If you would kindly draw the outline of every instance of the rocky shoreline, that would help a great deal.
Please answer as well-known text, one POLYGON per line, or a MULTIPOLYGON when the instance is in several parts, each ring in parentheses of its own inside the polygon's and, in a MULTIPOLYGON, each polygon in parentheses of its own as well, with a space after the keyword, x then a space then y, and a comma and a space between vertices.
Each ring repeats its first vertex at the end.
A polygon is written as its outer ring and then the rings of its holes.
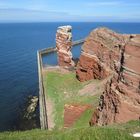
POLYGON ((18 123, 18 130, 29 130, 35 128, 39 128, 40 126, 39 122, 39 118, 38 103, 38 97, 36 96, 29 95, 27 99, 25 105, 22 110, 20 114, 19 120, 18 123))

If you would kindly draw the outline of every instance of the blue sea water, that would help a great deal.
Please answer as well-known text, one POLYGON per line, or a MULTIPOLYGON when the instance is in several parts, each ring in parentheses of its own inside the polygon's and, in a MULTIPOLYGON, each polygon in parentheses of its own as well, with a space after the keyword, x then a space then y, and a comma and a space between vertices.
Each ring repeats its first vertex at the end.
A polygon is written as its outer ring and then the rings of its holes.
MULTIPOLYGON (((30 94, 34 95, 38 95, 38 82, 37 63, 37 59, 36 55, 38 49, 46 48, 51 46, 55 46, 55 35, 57 27, 63 25, 72 25, 73 29, 73 40, 78 40, 76 39, 84 38, 90 33, 92 29, 103 26, 108 27, 120 33, 133 33, 140 34, 140 23, 90 23, 85 23, 79 22, 81 23, 77 23, 71 22, 73 23, 10 23, 1 23, 0 26, 0 131, 6 130, 10 130, 14 128, 18 119, 19 112, 22 105, 25 101, 24 99, 30 94)), ((55 53, 51 53, 48 57, 43 59, 44 63, 50 65, 57 65, 57 57, 55 53)), ((73 51, 74 57, 78 57, 80 54, 80 46, 71 51, 73 51)))

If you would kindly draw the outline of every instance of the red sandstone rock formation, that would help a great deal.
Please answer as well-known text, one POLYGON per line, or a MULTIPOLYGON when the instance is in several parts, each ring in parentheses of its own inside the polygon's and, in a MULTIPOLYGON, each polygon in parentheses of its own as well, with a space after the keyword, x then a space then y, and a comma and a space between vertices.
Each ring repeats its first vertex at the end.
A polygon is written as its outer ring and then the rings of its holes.
POLYGON ((74 62, 72 60, 72 55, 71 51, 72 43, 72 36, 71 31, 72 27, 70 26, 61 26, 60 28, 59 26, 56 34, 56 43, 58 58, 58 62, 59 66, 65 66, 69 67, 70 66, 74 66, 74 62))
POLYGON ((93 79, 93 78, 102 79, 112 74, 112 76, 105 85, 105 89, 103 93, 100 98, 99 106, 94 113, 92 118, 90 122, 90 126, 95 124, 100 125, 105 125, 116 122, 120 123, 121 122, 126 122, 130 120, 134 120, 139 119, 140 115, 140 35, 124 35, 118 34, 106 28, 95 29, 87 38, 83 46, 82 53, 79 60, 76 73, 79 80, 82 81, 93 79))
POLYGON ((81 81, 84 81, 92 79, 102 79, 108 76, 110 72, 110 70, 118 70, 120 66, 120 51, 122 51, 121 47, 123 47, 125 43, 128 39, 129 38, 119 34, 118 34, 106 28, 101 28, 93 31, 87 38, 82 48, 82 54, 81 54, 79 62, 77 66, 77 71, 76 71, 78 79, 81 81))

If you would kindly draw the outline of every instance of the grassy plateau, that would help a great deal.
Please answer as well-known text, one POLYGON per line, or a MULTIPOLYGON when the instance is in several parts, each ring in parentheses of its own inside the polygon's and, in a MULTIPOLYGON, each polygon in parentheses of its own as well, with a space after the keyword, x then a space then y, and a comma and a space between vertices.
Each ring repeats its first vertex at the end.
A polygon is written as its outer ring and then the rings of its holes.
POLYGON ((75 73, 71 72, 63 74, 59 72, 53 71, 49 72, 46 72, 44 75, 44 81, 45 89, 47 96, 47 97, 51 99, 54 105, 54 113, 53 111, 55 123, 55 128, 63 128, 64 121, 63 123, 64 115, 63 117, 64 111, 64 105, 67 104, 78 104, 82 105, 89 104, 93 106, 93 108, 91 108, 84 112, 83 116, 80 117, 76 123, 75 121, 74 128, 79 127, 88 126, 90 118, 91 118, 94 108, 97 106, 98 102, 99 94, 97 95, 90 95, 80 96, 78 93, 78 91, 84 87, 86 85, 92 82, 96 84, 97 80, 91 81, 86 82, 82 83, 77 80, 76 77, 75 73))

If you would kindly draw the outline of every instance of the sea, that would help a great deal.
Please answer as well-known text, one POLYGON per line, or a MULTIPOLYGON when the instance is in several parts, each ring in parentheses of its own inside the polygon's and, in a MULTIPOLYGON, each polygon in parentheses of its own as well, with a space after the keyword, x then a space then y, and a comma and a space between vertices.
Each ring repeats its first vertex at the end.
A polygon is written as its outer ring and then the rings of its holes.
MULTIPOLYGON (((26 99, 29 95, 38 95, 38 80, 37 57, 37 50, 38 50, 50 47, 55 46, 55 39, 56 31, 58 26, 68 25, 72 25, 73 41, 85 38, 92 30, 98 27, 107 27, 119 33, 140 34, 140 23, 114 23, 92 22, 49 22, 47 23, 0 23, 0 131, 16 130, 17 121, 22 107, 25 103, 26 99)), ((43 62, 44 66, 47 65, 57 65, 57 56, 54 52, 48 56, 43 58, 43 62)), ((80 46, 73 48, 72 52, 75 58, 79 57, 81 51, 81 47, 80 46)))

